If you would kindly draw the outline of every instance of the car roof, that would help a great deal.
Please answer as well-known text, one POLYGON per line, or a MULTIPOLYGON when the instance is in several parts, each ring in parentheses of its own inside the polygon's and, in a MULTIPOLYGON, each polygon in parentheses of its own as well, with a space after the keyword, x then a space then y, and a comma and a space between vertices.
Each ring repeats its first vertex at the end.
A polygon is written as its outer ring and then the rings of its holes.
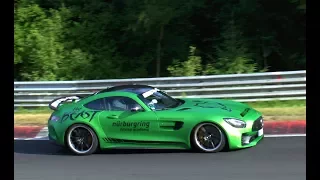
POLYGON ((97 94, 99 94, 109 92, 119 91, 124 92, 128 92, 136 94, 138 94, 138 95, 143 93, 152 89, 154 89, 154 87, 146 85, 117 85, 119 86, 114 86, 110 88, 108 88, 104 90, 99 91, 97 94))

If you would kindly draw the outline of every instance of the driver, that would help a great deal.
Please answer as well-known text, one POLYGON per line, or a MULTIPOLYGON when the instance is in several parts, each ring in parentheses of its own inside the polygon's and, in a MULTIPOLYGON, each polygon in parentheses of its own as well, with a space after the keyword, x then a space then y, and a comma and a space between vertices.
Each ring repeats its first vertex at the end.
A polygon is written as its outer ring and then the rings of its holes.
POLYGON ((116 99, 112 101, 112 106, 116 108, 118 110, 127 110, 127 105, 122 101, 120 100, 122 99, 116 99))

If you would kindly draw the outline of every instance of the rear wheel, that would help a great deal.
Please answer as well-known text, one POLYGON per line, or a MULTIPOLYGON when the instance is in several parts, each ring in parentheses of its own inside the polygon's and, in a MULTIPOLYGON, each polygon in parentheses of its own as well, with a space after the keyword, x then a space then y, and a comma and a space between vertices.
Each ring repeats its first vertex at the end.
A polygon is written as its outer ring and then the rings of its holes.
POLYGON ((192 134, 191 139, 192 144, 195 149, 201 152, 212 152, 210 153, 218 152, 224 149, 224 148, 226 144, 226 138, 224 134, 220 128, 216 125, 212 123, 201 123, 195 127, 192 134))
POLYGON ((81 124, 76 124, 71 126, 67 132, 66 140, 66 144, 67 146, 74 154, 79 155, 89 155, 95 152, 98 148, 98 139, 95 133, 89 126, 81 124))

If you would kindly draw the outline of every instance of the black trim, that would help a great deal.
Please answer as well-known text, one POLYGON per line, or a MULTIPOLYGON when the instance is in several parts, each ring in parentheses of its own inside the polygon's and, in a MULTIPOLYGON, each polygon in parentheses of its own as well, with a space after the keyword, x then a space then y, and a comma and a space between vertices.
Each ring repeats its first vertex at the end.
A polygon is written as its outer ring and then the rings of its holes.
POLYGON ((184 108, 177 110, 178 111, 182 111, 192 109, 190 108, 184 108))
POLYGON ((178 144, 177 142, 167 141, 151 141, 135 140, 128 140, 124 139, 112 138, 107 137, 102 139, 104 140, 104 141, 108 143, 130 143, 145 144, 178 144))
MULTIPOLYGON (((97 94, 108 92, 117 91, 125 91, 129 89, 136 89, 145 88, 154 89, 154 87, 146 85, 141 85, 129 84, 127 85, 121 85, 115 86, 99 91, 97 94)), ((131 92, 133 91, 128 91, 131 92)))
POLYGON ((174 130, 178 130, 182 128, 184 123, 185 122, 178 121, 175 123, 174 130))
MULTIPOLYGON (((185 122, 179 121, 174 121, 170 120, 172 121, 167 121, 167 123, 171 123, 171 122, 175 124, 173 125, 160 125, 160 128, 169 129, 178 130, 182 128, 184 123, 185 122)), ((160 119, 160 121, 162 120, 164 119, 160 119)))
MULTIPOLYGON (((110 110, 107 106, 107 103, 110 99, 115 98, 125 98, 129 99, 133 101, 138 105, 139 105, 141 109, 137 112, 145 112, 146 110, 139 102, 132 98, 127 96, 115 95, 117 96, 110 96, 98 98, 88 102, 83 105, 85 107, 92 110, 103 111, 116 111, 118 110, 112 110, 114 109, 110 110), (102 100, 104 104, 103 103, 104 108, 100 109, 96 109, 89 107, 88 107, 90 103, 94 103, 98 101, 99 101, 102 100)), ((136 112, 138 111, 124 110, 120 110, 118 111, 128 112, 136 112)))

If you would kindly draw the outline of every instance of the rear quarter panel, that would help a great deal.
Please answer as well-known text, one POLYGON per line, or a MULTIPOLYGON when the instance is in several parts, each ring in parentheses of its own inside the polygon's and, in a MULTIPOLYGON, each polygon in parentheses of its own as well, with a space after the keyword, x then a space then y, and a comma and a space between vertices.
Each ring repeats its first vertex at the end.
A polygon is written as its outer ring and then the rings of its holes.
POLYGON ((64 138, 68 128, 74 124, 83 124, 87 125, 93 129, 98 137, 100 146, 104 144, 100 142, 104 142, 102 138, 106 136, 102 128, 99 120, 99 116, 102 111, 92 110, 85 107, 83 105, 93 100, 106 97, 115 96, 121 96, 130 97, 138 102, 145 108, 147 108, 138 98, 130 93, 120 93, 114 92, 116 93, 106 93, 93 96, 82 100, 76 103, 64 105, 52 114, 61 118, 58 122, 53 122, 49 121, 48 124, 49 133, 52 126, 56 132, 54 133, 58 135, 57 140, 59 144, 64 144, 65 139, 64 138))
POLYGON ((54 115, 60 117, 60 120, 56 122, 49 121, 48 124, 49 133, 53 131, 54 129, 56 136, 57 134, 57 140, 59 144, 64 144, 65 142, 65 136, 69 127, 70 127, 74 124, 83 124, 87 125, 93 129, 96 133, 99 138, 101 133, 103 133, 102 128, 101 130, 100 125, 98 119, 100 111, 94 111, 86 108, 81 105, 83 104, 75 104, 71 106, 62 107, 57 111, 56 111, 51 115, 54 115))

